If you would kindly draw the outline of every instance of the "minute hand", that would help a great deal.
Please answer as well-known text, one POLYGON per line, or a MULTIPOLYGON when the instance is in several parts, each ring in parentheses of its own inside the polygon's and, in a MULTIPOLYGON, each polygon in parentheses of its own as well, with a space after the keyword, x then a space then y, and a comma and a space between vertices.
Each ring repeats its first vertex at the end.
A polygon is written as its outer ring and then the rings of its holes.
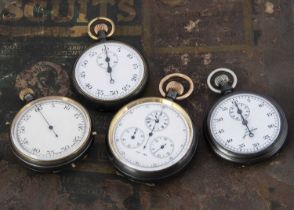
POLYGON ((110 65, 110 57, 109 57, 106 45, 104 45, 106 57, 105 60, 107 63, 107 72, 109 73, 110 77, 110 83, 113 84, 114 82, 113 78, 112 77, 112 69, 110 65))
POLYGON ((155 122, 153 127, 150 133, 149 134, 148 138, 143 148, 145 149, 150 139, 153 135, 153 133, 157 124, 159 123, 159 118, 162 114, 162 110, 157 118, 157 115, 155 115, 155 122))
POLYGON ((242 123, 245 127, 246 125, 247 130, 248 130, 250 138, 251 137, 255 136, 254 135, 251 130, 250 130, 248 126, 248 122, 244 117, 242 113, 242 111, 239 107, 236 101, 234 101, 234 103, 237 109, 237 113, 241 116, 242 120, 242 123))

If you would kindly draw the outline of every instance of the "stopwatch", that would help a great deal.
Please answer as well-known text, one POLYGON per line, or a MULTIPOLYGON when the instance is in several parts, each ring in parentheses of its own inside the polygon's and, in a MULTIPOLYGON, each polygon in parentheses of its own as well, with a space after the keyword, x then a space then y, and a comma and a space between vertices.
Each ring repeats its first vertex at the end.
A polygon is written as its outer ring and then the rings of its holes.
POLYGON ((233 91, 237 84, 237 76, 232 70, 225 68, 220 68, 211 72, 207 80, 207 84, 212 91, 223 95, 211 108, 204 123, 206 137, 214 152, 221 157, 229 161, 243 164, 252 163, 264 160, 272 156, 278 152, 284 144, 287 136, 288 128, 286 117, 282 109, 273 99, 256 93, 244 91, 233 91))
POLYGON ((182 170, 190 161, 195 153, 198 143, 198 141, 192 121, 188 114, 175 100, 182 100, 190 96, 193 91, 194 86, 192 80, 186 75, 177 73, 168 75, 161 80, 160 85, 160 92, 164 98, 158 97, 149 97, 138 99, 129 103, 119 110, 111 121, 106 142, 108 146, 109 155, 110 159, 119 172, 131 180, 142 182, 154 182, 171 176, 182 170), (182 83, 173 79, 188 80, 190 88, 186 91, 182 83))
POLYGON ((118 41, 108 40, 105 38, 113 36, 115 30, 115 26, 112 20, 104 17, 98 17, 91 21, 88 26, 88 33, 91 38, 100 42, 88 48, 78 59, 74 67, 73 76, 73 84, 78 93, 84 98, 94 103, 99 109, 110 110, 118 108, 138 96, 143 90, 147 82, 148 76, 148 70, 146 62, 142 55, 133 47, 125 43, 118 41))
POLYGON ((68 165, 75 166, 75 163, 78 159, 83 158, 91 145, 95 134, 92 130, 92 124, 89 114, 85 108, 77 102, 67 97, 55 96, 49 96, 35 99, 33 91, 27 88, 20 92, 20 98, 28 103, 16 114, 11 125, 10 134, 10 141, 12 150, 18 159, 30 168, 36 171, 43 172, 57 172, 68 165))

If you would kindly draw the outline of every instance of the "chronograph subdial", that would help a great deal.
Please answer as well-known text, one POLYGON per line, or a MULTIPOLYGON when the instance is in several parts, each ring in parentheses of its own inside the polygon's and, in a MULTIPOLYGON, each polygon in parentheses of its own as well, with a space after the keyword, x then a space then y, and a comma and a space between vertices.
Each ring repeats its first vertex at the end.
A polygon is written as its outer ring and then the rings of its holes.
POLYGON ((152 132, 156 131, 160 131, 165 129, 169 124, 169 118, 166 113, 165 113, 162 111, 155 111, 148 114, 148 115, 145 120, 146 125, 152 132))
POLYGON ((134 149, 137 148, 142 145, 145 139, 145 137, 144 133, 141 129, 134 127, 132 127, 127 129, 122 133, 121 140, 122 144, 126 147, 130 149, 134 149))
POLYGON ((239 103, 234 101, 231 103, 235 103, 229 108, 229 114, 231 118, 235 120, 240 121, 247 119, 248 119, 248 118, 250 114, 250 109, 246 104, 242 103, 239 103), (243 118, 245 119, 242 119, 243 118))
POLYGON ((97 57, 97 62, 98 66, 104 69, 107 69, 109 67, 113 68, 117 65, 119 61, 118 56, 117 54, 111 51, 107 51, 107 54, 103 53, 99 54, 97 57))
POLYGON ((150 144, 150 151, 154 157, 155 156, 157 158, 166 158, 170 156, 173 153, 174 149, 174 145, 173 141, 169 138, 162 136, 160 137, 158 137, 152 140, 150 144))

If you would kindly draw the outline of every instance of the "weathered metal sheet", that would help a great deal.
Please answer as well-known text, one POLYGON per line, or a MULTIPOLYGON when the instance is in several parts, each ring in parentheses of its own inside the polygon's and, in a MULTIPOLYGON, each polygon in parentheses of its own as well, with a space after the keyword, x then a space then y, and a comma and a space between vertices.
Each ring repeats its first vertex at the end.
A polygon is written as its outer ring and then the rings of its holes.
POLYGON ((294 148, 292 131, 294 120, 293 102, 294 74, 293 1, 273 0, 197 0, 146 0, 142 1, 126 0, 1 0, 0 5, 1 18, 0 23, 0 144, 0 201, 1 209, 185 209, 294 209, 294 148), (271 96, 280 102, 287 114, 290 128, 289 141, 279 155, 263 163, 244 167, 225 162, 214 155, 201 135, 199 150, 189 168, 178 176, 154 186, 132 183, 117 175, 113 167, 107 159, 104 141, 108 125, 113 113, 101 113, 90 108, 98 135, 88 157, 74 169, 70 169, 58 174, 38 174, 30 171, 19 165, 10 150, 8 140, 9 125, 18 109, 22 106, 18 99, 18 90, 28 85, 32 86, 39 96, 56 94, 75 97, 70 84, 71 72, 75 60, 82 51, 93 43, 86 35, 87 23, 90 19, 102 15, 114 19, 118 27, 115 38, 129 43, 140 49, 145 55, 150 65, 151 77, 145 96, 158 96, 157 86, 162 76, 172 72, 183 72, 192 77, 195 82, 196 90, 191 98, 181 104, 189 111, 200 133, 205 113, 218 96, 210 92, 206 86, 206 77, 213 68, 225 66, 235 70, 239 78, 238 90, 252 90, 271 96))

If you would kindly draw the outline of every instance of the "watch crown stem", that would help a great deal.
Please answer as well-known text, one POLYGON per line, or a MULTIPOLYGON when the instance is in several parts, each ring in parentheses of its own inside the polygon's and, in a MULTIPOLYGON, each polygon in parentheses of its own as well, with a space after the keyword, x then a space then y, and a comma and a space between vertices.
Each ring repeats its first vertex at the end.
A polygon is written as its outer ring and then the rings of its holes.
POLYGON ((184 86, 180 83, 176 81, 172 81, 168 83, 166 87, 166 90, 167 92, 171 90, 176 92, 178 95, 182 95, 184 92, 184 86))
POLYGON ((26 102, 33 100, 34 96, 34 91, 30 88, 24 88, 26 89, 22 89, 19 94, 19 96, 20 100, 24 101, 28 101, 26 102))
POLYGON ((219 87, 224 86, 228 84, 230 80, 228 76, 224 74, 217 76, 214 81, 216 86, 217 86, 219 87))
POLYGON ((91 133, 93 134, 91 135, 96 136, 97 134, 97 132, 95 131, 91 133))

